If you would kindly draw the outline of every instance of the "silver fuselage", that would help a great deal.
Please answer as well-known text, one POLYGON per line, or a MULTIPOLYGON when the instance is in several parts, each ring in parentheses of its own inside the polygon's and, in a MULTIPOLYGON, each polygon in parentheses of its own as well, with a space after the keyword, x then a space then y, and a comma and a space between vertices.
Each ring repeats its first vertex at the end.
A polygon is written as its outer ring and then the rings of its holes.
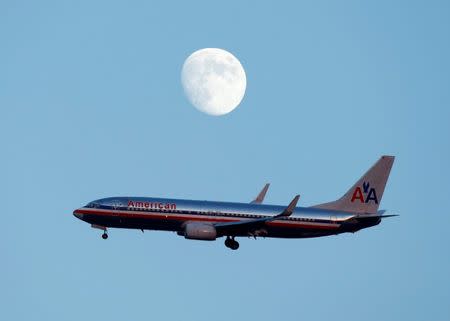
MULTIPOLYGON (((160 230, 181 232, 186 224, 190 222, 202 222, 214 224, 224 222, 234 222, 276 216, 284 210, 285 206, 228 202, 221 202, 141 197, 112 197, 98 200, 74 211, 74 215, 80 219, 94 225, 108 227, 153 230, 160 230)), ((348 232, 354 232, 364 228, 379 224, 380 218, 360 221, 357 214, 309 207, 296 207, 294 213, 288 217, 283 217, 269 222, 262 228, 251 232, 239 233, 230 236, 257 236, 287 238, 299 238, 324 236, 348 232)))

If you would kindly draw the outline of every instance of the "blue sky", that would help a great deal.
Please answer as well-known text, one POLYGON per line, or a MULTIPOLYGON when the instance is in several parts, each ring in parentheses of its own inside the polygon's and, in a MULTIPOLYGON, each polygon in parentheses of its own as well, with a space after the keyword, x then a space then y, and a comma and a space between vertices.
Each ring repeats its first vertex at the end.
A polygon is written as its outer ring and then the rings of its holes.
POLYGON ((257 2, 227 1, 152 2, 144 1, 4 1, 0 2, 0 106, 2 231, 0 235, 0 320, 178 320, 254 320, 450 320, 450 276, 448 192, 450 153, 450 7, 447 1, 355 1, 257 2), (266 202, 286 205, 297 192, 305 206, 336 199, 383 153, 397 156, 381 206, 401 216, 355 234, 308 240, 242 240, 239 252, 228 251, 221 242, 190 242, 172 233, 111 230, 108 241, 101 240, 100 233, 72 216, 72 211, 91 200, 114 195, 136 195, 249 202, 267 181, 272 183, 266 202), (190 53, 205 46, 227 49, 240 60, 247 73, 247 92, 239 108, 224 117, 205 116, 188 104, 179 81, 182 64, 190 53))

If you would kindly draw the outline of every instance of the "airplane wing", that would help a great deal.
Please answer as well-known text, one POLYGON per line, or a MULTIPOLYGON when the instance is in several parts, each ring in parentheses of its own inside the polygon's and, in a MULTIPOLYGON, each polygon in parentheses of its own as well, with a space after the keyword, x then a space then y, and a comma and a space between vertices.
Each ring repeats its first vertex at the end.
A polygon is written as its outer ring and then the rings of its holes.
POLYGON ((261 204, 263 201, 270 185, 270 183, 267 183, 263 188, 261 191, 257 196, 251 203, 254 204, 261 204))
POLYGON ((300 197, 300 195, 296 195, 287 207, 279 214, 274 216, 257 219, 242 220, 236 222, 216 223, 214 225, 219 235, 230 235, 244 233, 250 233, 255 230, 264 226, 268 222, 284 217, 287 217, 291 215, 295 209, 295 208, 300 197))

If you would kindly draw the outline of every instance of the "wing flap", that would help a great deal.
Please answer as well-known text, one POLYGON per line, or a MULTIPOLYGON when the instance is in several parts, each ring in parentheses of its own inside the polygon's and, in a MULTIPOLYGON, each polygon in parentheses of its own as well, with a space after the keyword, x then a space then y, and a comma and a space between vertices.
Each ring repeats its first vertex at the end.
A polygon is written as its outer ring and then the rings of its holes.
POLYGON ((214 225, 219 235, 232 235, 238 233, 247 232, 249 233, 262 227, 268 222, 285 217, 292 215, 298 202, 300 195, 296 195, 287 207, 279 214, 274 216, 257 219, 242 220, 236 222, 216 223, 214 225))

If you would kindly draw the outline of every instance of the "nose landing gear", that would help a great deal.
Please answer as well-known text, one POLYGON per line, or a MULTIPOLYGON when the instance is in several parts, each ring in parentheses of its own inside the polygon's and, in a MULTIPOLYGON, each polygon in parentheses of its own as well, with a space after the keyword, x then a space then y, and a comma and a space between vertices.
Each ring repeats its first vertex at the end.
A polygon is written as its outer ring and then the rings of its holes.
POLYGON ((107 228, 104 226, 97 225, 95 224, 91 224, 91 227, 97 229, 99 229, 103 231, 102 238, 103 239, 105 240, 108 239, 107 228))
POLYGON ((230 238, 228 235, 224 243, 226 247, 227 247, 233 250, 237 250, 239 247, 239 243, 233 238, 235 237, 230 238))

